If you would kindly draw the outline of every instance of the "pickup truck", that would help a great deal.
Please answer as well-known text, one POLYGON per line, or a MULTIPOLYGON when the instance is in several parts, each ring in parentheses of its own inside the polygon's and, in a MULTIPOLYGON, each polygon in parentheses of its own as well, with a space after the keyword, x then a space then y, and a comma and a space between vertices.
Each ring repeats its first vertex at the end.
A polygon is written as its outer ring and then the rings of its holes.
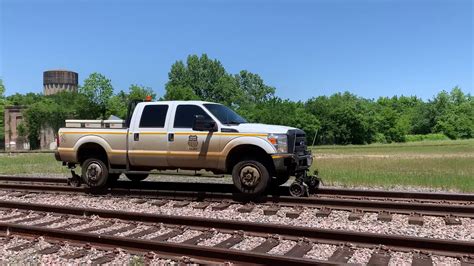
POLYGON ((58 147, 55 155, 56 159, 71 169, 74 176, 93 189, 102 189, 115 180, 123 173, 128 179, 138 182, 148 177, 150 171, 178 169, 211 171, 216 174, 231 174, 235 186, 239 192, 251 195, 259 195, 286 182, 290 176, 296 176, 295 182, 290 186, 291 195, 300 196, 308 193, 308 189, 316 189, 319 183, 318 178, 307 174, 313 158, 307 147, 305 132, 295 128, 283 126, 250 123, 226 106, 210 102, 196 101, 158 101, 130 103, 126 120, 66 120, 66 126, 58 131, 58 147), (81 165, 81 176, 76 175, 73 170, 77 165, 81 165))

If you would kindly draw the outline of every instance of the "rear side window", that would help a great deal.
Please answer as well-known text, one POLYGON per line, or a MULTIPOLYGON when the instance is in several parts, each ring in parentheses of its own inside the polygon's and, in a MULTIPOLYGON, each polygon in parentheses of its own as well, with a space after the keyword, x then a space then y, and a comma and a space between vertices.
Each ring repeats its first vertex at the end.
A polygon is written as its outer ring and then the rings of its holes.
POLYGON ((167 113, 168 109, 168 105, 148 105, 146 106, 145 106, 142 114, 139 127, 142 128, 164 128, 167 113))
POLYGON ((174 123, 174 128, 191 128, 193 127, 193 123, 196 115, 202 115, 207 119, 211 119, 209 115, 200 107, 195 105, 179 105, 176 110, 175 118, 174 123))

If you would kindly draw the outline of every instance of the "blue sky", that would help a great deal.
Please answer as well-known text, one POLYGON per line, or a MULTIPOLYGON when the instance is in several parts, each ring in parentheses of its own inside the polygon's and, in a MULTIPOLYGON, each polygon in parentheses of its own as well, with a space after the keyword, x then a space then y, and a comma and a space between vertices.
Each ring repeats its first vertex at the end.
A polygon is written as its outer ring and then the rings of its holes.
POLYGON ((78 72, 81 83, 91 72, 99 72, 111 79, 116 90, 125 89, 133 83, 152 87, 159 95, 163 94, 170 67, 176 60, 183 60, 190 54, 206 53, 212 58, 219 59, 231 74, 244 69, 260 74, 267 84, 277 87, 277 96, 299 100, 346 90, 361 96, 371 98, 396 95, 415 95, 428 99, 441 90, 459 86, 466 92, 474 92, 473 71, 473 1, 467 0, 392 0, 362 0, 288 1, 247 0, 233 1, 205 0, 201 1, 87 0, 62 1, 56 0, 33 1, 21 0, 0 0, 0 75, 7 88, 7 94, 42 91, 42 71, 50 69, 68 69, 78 72))

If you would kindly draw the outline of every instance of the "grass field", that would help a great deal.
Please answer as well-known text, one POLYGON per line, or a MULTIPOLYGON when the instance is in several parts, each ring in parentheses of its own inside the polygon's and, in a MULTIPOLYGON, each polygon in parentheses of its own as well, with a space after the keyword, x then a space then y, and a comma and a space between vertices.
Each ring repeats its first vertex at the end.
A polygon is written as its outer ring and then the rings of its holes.
POLYGON ((356 145, 344 146, 322 146, 313 148, 313 152, 316 156, 313 168, 319 170, 325 184, 343 186, 349 186, 406 187, 421 187, 468 192, 474 192, 474 140, 461 140, 459 141, 428 141, 397 144, 377 144, 360 146, 356 145))
MULTIPOLYGON (((462 140, 460 141, 428 141, 397 144, 385 144, 338 146, 320 146, 312 148, 315 158, 313 169, 318 169, 325 184, 341 186, 388 187, 419 187, 468 192, 474 192, 474 140, 462 140)), ((54 159, 53 154, 20 154, 16 155, 0 154, 0 174, 68 174, 67 169, 54 159)))

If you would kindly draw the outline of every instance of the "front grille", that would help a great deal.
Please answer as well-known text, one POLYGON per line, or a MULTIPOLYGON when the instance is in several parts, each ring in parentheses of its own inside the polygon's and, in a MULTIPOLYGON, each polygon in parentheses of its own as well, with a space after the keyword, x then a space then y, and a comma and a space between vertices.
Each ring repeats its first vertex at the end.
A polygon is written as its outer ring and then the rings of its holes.
POLYGON ((293 153, 299 155, 305 155, 309 153, 307 149, 306 136, 304 131, 297 129, 295 130, 289 130, 287 134, 288 134, 288 151, 289 153, 293 153))

